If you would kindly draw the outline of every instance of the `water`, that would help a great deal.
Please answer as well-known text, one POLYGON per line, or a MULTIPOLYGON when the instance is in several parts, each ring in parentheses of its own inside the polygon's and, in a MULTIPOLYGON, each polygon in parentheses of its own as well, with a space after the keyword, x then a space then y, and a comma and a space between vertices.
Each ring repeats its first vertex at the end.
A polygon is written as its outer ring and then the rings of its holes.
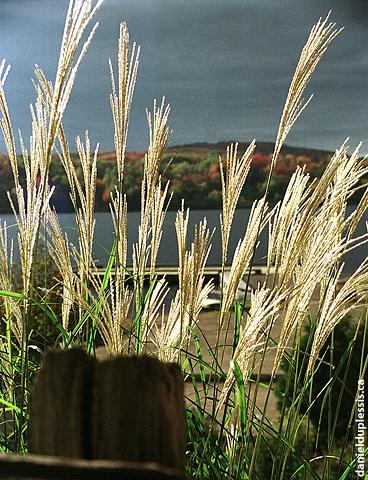
MULTIPOLYGON (((199 223, 206 216, 210 230, 214 230, 211 249, 207 265, 219 265, 221 261, 221 241, 219 217, 221 211, 217 210, 198 211, 192 210, 190 214, 188 233, 189 240, 193 237, 194 225, 199 223)), ((96 213, 96 225, 94 251, 93 253, 99 264, 106 265, 113 240, 113 228, 110 213, 96 213)), ((176 212, 170 210, 166 217, 162 239, 158 257, 158 265, 178 265, 178 256, 175 223, 176 212)), ((229 246, 229 259, 231 260, 238 241, 244 234, 249 216, 249 209, 238 209, 235 214, 229 246)), ((128 263, 131 264, 132 252, 132 246, 137 240, 137 235, 140 216, 140 212, 129 212, 128 217, 128 263)), ((346 274, 353 272, 367 255, 367 246, 362 246, 347 254, 345 258, 345 270, 346 274)), ((69 238, 73 243, 77 243, 77 236, 74 214, 58 214, 63 230, 67 232, 69 238)), ((255 258, 255 264, 266 264, 267 240, 265 233, 261 239, 255 258)), ((8 230, 8 239, 16 238, 16 229, 13 215, 1 215, 0 218, 10 226, 8 230)), ((365 223, 368 219, 367 214, 359 224, 356 235, 363 235, 366 231, 365 223)), ((352 211, 352 207, 348 207, 348 214, 352 211)), ((17 252, 14 256, 17 260, 17 252)))

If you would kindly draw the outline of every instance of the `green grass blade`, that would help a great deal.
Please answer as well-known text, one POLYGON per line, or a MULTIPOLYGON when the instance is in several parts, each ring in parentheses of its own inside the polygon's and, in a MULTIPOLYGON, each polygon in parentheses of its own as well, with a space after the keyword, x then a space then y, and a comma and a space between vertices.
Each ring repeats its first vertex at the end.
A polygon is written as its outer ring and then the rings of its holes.
POLYGON ((236 360, 233 359, 231 363, 235 378, 236 382, 236 394, 238 410, 241 430, 243 438, 246 438, 247 412, 247 406, 245 388, 243 376, 242 372, 236 360))
MULTIPOLYGON (((352 462, 350 462, 348 466, 343 473, 339 478, 339 480, 345 480, 352 477, 350 477, 353 472, 354 474, 354 470, 352 470, 356 467, 357 461, 355 458, 352 462)), ((368 446, 364 451, 364 458, 368 456, 368 446)), ((368 476, 368 473, 366 473, 364 477, 364 480, 367 480, 368 476)))

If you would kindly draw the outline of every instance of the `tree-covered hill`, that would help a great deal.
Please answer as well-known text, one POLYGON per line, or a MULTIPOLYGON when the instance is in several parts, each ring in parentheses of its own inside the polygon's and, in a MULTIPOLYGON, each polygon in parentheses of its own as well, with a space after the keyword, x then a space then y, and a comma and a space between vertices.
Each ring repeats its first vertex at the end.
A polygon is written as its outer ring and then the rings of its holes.
MULTIPOLYGON (((175 209, 179 207, 183 198, 187 206, 196 209, 210 209, 221 208, 221 184, 218 158, 225 155, 229 142, 220 142, 215 144, 202 143, 174 146, 167 148, 162 169, 163 182, 170 181, 170 187, 174 194, 170 208, 175 209)), ((284 145, 272 177, 269 201, 274 204, 281 198, 291 175, 297 165, 305 165, 306 170, 314 178, 319 176, 332 156, 332 152, 302 148, 291 147, 284 145)), ((249 207, 253 201, 261 196, 264 191, 272 153, 274 147, 273 143, 258 143, 250 172, 239 202, 239 207, 249 207)), ((96 211, 108 211, 109 196, 116 181, 116 171, 115 154, 111 152, 104 152, 99 155, 98 176, 96 190, 96 211)), ((140 205, 140 188, 143 172, 144 152, 128 152, 126 158, 124 186, 130 210, 138 210, 140 205)), ((59 213, 72 211, 66 178, 60 161, 55 158, 50 171, 50 183, 55 186, 53 202, 59 213)), ((13 192, 13 182, 8 158, 4 154, 0 154, 0 213, 11 213, 7 191, 13 192)), ((239 142, 237 154, 242 155, 249 144, 239 142)), ((20 176, 24 172, 20 167, 20 176)))

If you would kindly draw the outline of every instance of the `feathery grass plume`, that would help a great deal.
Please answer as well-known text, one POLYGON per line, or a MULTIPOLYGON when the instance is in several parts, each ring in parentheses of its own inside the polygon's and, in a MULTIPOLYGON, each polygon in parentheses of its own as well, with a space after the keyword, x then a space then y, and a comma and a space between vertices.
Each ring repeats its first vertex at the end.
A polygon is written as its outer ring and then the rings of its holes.
POLYGON ((169 182, 167 182, 165 187, 162 191, 161 182, 161 176, 155 189, 153 205, 151 211, 151 230, 150 253, 150 278, 154 277, 156 262, 160 244, 161 242, 163 226, 169 204, 172 197, 172 192, 168 199, 167 197, 168 193, 169 182))
MULTIPOLYGON (((357 206, 352 214, 349 224, 349 228, 348 237, 351 238, 354 234, 358 225, 364 214, 367 211, 368 207, 368 188, 366 188, 364 193, 361 198, 357 206)), ((365 160, 368 161, 368 157, 365 157, 365 160)))
POLYGON ((168 119, 170 111, 170 105, 165 105, 165 98, 163 98, 160 107, 156 107, 156 101, 154 101, 153 114, 153 121, 151 113, 147 110, 147 119, 149 130, 149 147, 144 162, 144 174, 142 186, 142 191, 141 202, 142 212, 141 214, 142 218, 149 213, 152 207, 155 191, 159 176, 159 169, 161 161, 169 139, 169 134, 168 119))
MULTIPOLYGON (((13 242, 8 243, 7 232, 8 227, 5 221, 2 225, 0 222, 0 289, 9 292, 13 292, 13 242)), ((22 320, 22 313, 18 301, 7 296, 5 296, 1 299, 3 304, 5 316, 0 320, 4 320, 6 324, 6 329, 12 331, 19 345, 21 342, 22 320)))
POLYGON ((237 290, 245 272, 249 268, 253 252, 257 244, 260 234, 269 221, 270 212, 262 219, 263 213, 266 207, 263 199, 253 203, 250 213, 247 228, 244 237, 239 242, 235 251, 227 282, 225 284, 223 290, 223 295, 220 313, 219 324, 219 329, 222 328, 225 316, 230 309, 236 297, 237 290))
POLYGON ((236 361, 240 368, 243 376, 244 384, 248 381, 250 371, 251 363, 257 353, 266 348, 265 343, 265 329, 271 328, 273 324, 283 307, 287 297, 286 290, 282 292, 271 290, 262 286, 251 292, 251 307, 244 326, 241 326, 239 340, 233 356, 219 400, 217 411, 221 408, 227 396, 235 381, 233 370, 233 362, 236 361))
POLYGON ((117 246, 117 271, 119 271, 119 276, 122 281, 124 281, 126 271, 127 253, 127 205, 126 196, 124 195, 116 188, 115 195, 111 195, 111 200, 110 209, 116 238, 118 239, 117 246))
POLYGON ((118 183, 121 187, 123 177, 127 137, 132 100, 138 72, 140 47, 133 43, 132 51, 129 59, 129 34, 128 29, 125 23, 120 23, 120 32, 118 46, 118 92, 117 89, 111 59, 109 59, 109 64, 112 87, 112 92, 110 96, 110 103, 113 116, 115 133, 114 134, 114 141, 117 161, 118 177, 118 183))
POLYGON ((15 179, 16 206, 8 192, 8 196, 11 207, 15 216, 18 227, 18 241, 23 283, 23 295, 28 296, 30 288, 30 284, 33 260, 39 228, 42 216, 49 203, 53 190, 48 188, 48 173, 45 167, 44 159, 45 119, 44 111, 38 99, 36 105, 36 109, 32 111, 33 122, 32 123, 32 134, 30 138, 30 152, 27 151, 21 137, 21 144, 25 173, 25 190, 20 184, 18 179, 15 179))
MULTIPOLYGON (((292 278, 295 271, 309 252, 308 242, 310 242, 319 226, 319 222, 325 223, 334 218, 335 232, 334 245, 339 243, 345 230, 349 224, 349 219, 345 220, 347 200, 355 192, 355 186, 367 172, 367 167, 364 163, 364 159, 359 158, 359 148, 349 157, 347 153, 347 148, 344 143, 341 148, 335 152, 325 171, 320 179, 307 186, 308 176, 297 170, 291 178, 283 201, 277 213, 270 232, 268 263, 269 267, 274 261, 276 268, 276 280, 278 285, 287 284, 292 278)), ((322 228, 328 228, 334 225, 330 224, 322 228)))
POLYGON ((97 157, 99 145, 98 143, 92 157, 90 142, 87 131, 85 137, 85 145, 78 136, 76 141, 82 173, 82 184, 80 181, 77 174, 76 168, 70 155, 68 145, 66 144, 61 158, 67 175, 71 191, 71 198, 75 212, 80 252, 80 257, 78 262, 79 272, 82 278, 86 278, 86 272, 92 265, 92 254, 94 237, 95 221, 94 215, 97 171, 97 157))
MULTIPOLYGON (((339 161, 336 167, 329 196, 329 203, 332 207, 333 210, 341 211, 345 214, 348 199, 359 189, 359 180, 368 173, 367 157, 359 157, 360 143, 349 157, 345 143, 340 151, 342 151, 342 156, 337 157, 339 161)), ((349 218, 346 223, 350 222, 349 218)))
POLYGON ((159 182, 159 169, 162 158, 169 139, 168 117, 170 112, 170 106, 165 104, 164 97, 160 107, 156 107, 156 101, 154 101, 153 120, 150 112, 147 111, 147 118, 149 129, 149 144, 148 151, 145 156, 143 178, 141 189, 141 218, 138 235, 138 243, 134 245, 133 264, 133 270, 134 274, 139 280, 139 289, 142 291, 145 271, 148 259, 148 253, 151 249, 148 245, 149 239, 151 214, 154 207, 155 194, 157 186, 159 182))
POLYGON ((67 14, 65 22, 63 36, 61 44, 57 70, 51 101, 49 115, 49 126, 47 134, 47 147, 46 162, 49 166, 56 136, 58 134, 64 112, 72 90, 80 63, 88 48, 98 25, 97 22, 92 28, 87 39, 83 44, 77 57, 77 53, 81 40, 88 26, 96 12, 104 0, 98 0, 93 8, 91 0, 70 0, 67 14))
POLYGON ((98 143, 92 159, 91 154, 90 142, 86 131, 85 140, 85 146, 78 136, 77 141, 77 147, 82 170, 83 182, 83 187, 79 181, 75 169, 74 172, 74 178, 75 186, 78 192, 78 199, 80 203, 80 208, 76 209, 76 218, 79 231, 79 238, 82 261, 87 269, 91 265, 95 223, 94 213, 95 205, 96 184, 97 172, 97 156, 99 145, 98 143))
POLYGON ((186 249, 186 240, 189 217, 189 208, 184 214, 184 204, 181 209, 177 214, 175 224, 177 236, 179 257, 178 278, 178 287, 180 307, 181 337, 185 334, 188 325, 194 324, 202 308, 203 304, 213 287, 212 279, 205 284, 204 268, 211 249, 210 241, 211 237, 207 224, 206 218, 195 226, 194 239, 188 252, 186 249))
POLYGON ((156 282, 155 286, 152 291, 152 292, 144 306, 141 319, 142 331, 142 342, 145 343, 148 341, 149 335, 151 333, 155 336, 154 328, 156 328, 161 311, 161 309, 164 309, 163 304, 170 290, 164 276, 156 282))
POLYGON ((62 321, 63 327, 67 332, 69 329, 69 319, 71 310, 73 303, 75 284, 75 275, 73 271, 71 251, 70 250, 70 245, 67 234, 63 234, 58 217, 55 211, 48 208, 46 212, 44 221, 47 234, 47 239, 46 239, 48 251, 56 266, 61 276, 63 289, 62 294, 62 321))
POLYGON ((47 183, 48 174, 45 168, 45 143, 47 115, 38 96, 35 107, 31 107, 32 121, 32 134, 30 138, 30 153, 28 154, 21 137, 21 147, 25 171, 25 190, 20 184, 16 150, 12 127, 3 86, 7 75, 8 69, 3 74, 4 63, 3 61, 0 71, 2 75, 0 82, 0 106, 2 117, 0 124, 3 134, 11 166, 15 186, 16 206, 8 192, 8 198, 18 226, 18 238, 21 266, 22 270, 23 290, 24 295, 28 297, 33 258, 43 205, 47 205, 52 192, 49 191, 47 183))
MULTIPOLYGON (((179 288, 174 298, 171 302, 169 312, 165 315, 164 307, 162 312, 160 325, 157 321, 151 323, 151 334, 153 343, 158 348, 157 356, 161 361, 168 362, 178 362, 178 354, 190 339, 190 332, 188 328, 195 323, 192 316, 185 309, 183 312, 183 306, 181 292, 179 288)), ((213 287, 212 282, 208 282, 203 288, 197 301, 199 308, 198 314, 202 304, 207 297, 213 287)))
POLYGON ((184 200, 182 200, 182 204, 181 209, 177 212, 176 216, 175 225, 178 247, 178 263, 179 267, 178 272, 179 285, 183 285, 184 281, 184 272, 183 267, 185 263, 187 235, 189 219, 189 207, 184 211, 184 200))
POLYGON ((178 290, 174 298, 171 302, 169 312, 167 316, 162 311, 161 321, 160 326, 157 322, 153 324, 151 328, 152 340, 158 350, 157 355, 161 361, 170 362, 177 361, 178 357, 177 350, 181 348, 185 343, 187 339, 187 327, 189 326, 189 315, 185 319, 188 323, 183 326, 181 322, 181 311, 180 292, 178 290))
POLYGON ((226 173, 224 173, 225 167, 220 155, 219 160, 222 189, 222 194, 223 212, 220 217, 222 244, 222 263, 225 265, 227 258, 228 245, 233 218, 237 203, 250 169, 252 158, 255 148, 255 140, 253 140, 240 160, 237 157, 237 152, 238 144, 232 144, 227 148, 226 163, 226 173))
POLYGON ((275 165, 283 144, 292 127, 305 108, 306 108, 312 98, 312 95, 305 103, 302 96, 311 77, 323 55, 333 40, 343 29, 335 29, 336 24, 332 22, 328 23, 329 13, 324 20, 320 19, 313 27, 311 31, 308 39, 302 51, 291 83, 289 89, 280 122, 271 163, 270 171, 272 171, 275 165))
POLYGON ((82 36, 96 10, 103 1, 100 0, 93 9, 91 1, 71 0, 66 19, 55 83, 51 100, 47 106, 43 103, 45 99, 38 96, 35 107, 31 109, 32 119, 32 134, 30 142, 30 159, 21 138, 23 158, 26 172, 26 198, 22 188, 19 183, 19 178, 14 138, 3 86, 8 69, 3 74, 4 62, 1 70, 0 107, 2 116, 1 125, 14 177, 17 202, 17 209, 9 195, 10 204, 17 220, 19 232, 18 236, 23 282, 23 293, 27 296, 29 292, 33 257, 37 240, 42 210, 48 206, 50 194, 48 187, 48 171, 51 160, 55 138, 60 126, 62 117, 73 86, 77 71, 82 58, 87 49, 97 25, 96 24, 87 40, 84 44, 74 66, 73 62, 82 36))
POLYGON ((10 69, 10 65, 9 64, 5 70, 5 59, 3 59, 0 68, 0 112, 2 116, 0 123, 0 127, 2 131, 6 148, 13 173, 14 178, 18 180, 19 176, 18 169, 17 154, 15 144, 14 136, 5 94, 4 87, 5 82, 10 69))
MULTIPOLYGON (((83 290, 86 294, 83 298, 76 289, 75 292, 74 302, 79 305, 80 310, 86 312, 96 326, 108 351, 112 355, 116 355, 126 353, 125 347, 128 341, 124 334, 128 332, 130 325, 129 311, 133 295, 125 282, 121 281, 121 269, 118 268, 114 275, 110 276, 109 281, 108 288, 104 288, 103 281, 100 275, 95 275, 93 267, 88 273, 88 287, 85 282, 79 286, 79 290, 83 290)), ((81 279, 77 277, 77 282, 81 283, 81 279)))
POLYGON ((125 282, 127 251, 127 202, 126 197, 123 193, 123 182, 126 146, 130 113, 139 64, 139 57, 140 47, 133 43, 132 51, 129 59, 130 48, 129 47, 129 34, 128 29, 125 23, 121 23, 119 31, 118 52, 118 69, 117 88, 111 59, 109 59, 109 63, 112 91, 110 95, 110 104, 112 112, 114 125, 114 143, 116 156, 118 175, 116 191, 115 196, 111 196, 111 202, 110 206, 117 244, 117 260, 115 264, 115 282, 121 285, 114 290, 124 290, 123 296, 127 293, 123 284, 125 282))
MULTIPOLYGON (((308 311, 309 305, 316 288, 321 285, 326 277, 339 263, 346 252, 351 249, 366 241, 366 235, 349 241, 341 235, 345 225, 343 214, 330 210, 322 209, 316 215, 309 227, 305 232, 305 238, 299 253, 299 265, 294 268, 292 281, 294 286, 293 296, 288 303, 282 326, 273 369, 273 374, 277 371, 283 354, 294 330, 303 320, 308 311)), ((283 284, 279 283, 281 289, 283 284)))
POLYGON ((347 279, 337 294, 336 288, 341 275, 343 264, 340 268, 336 275, 328 283, 325 295, 325 298, 319 313, 317 327, 313 339, 310 356, 306 373, 307 376, 312 373, 320 351, 335 327, 341 320, 353 310, 367 305, 368 283, 368 256, 354 273, 347 279))
MULTIPOLYGON (((74 209, 78 233, 79 251, 74 247, 73 254, 77 267, 79 277, 79 281, 75 283, 78 294, 82 297, 88 294, 87 282, 91 278, 90 271, 95 269, 93 258, 93 248, 95 225, 96 221, 94 216, 97 172, 97 158, 99 145, 98 143, 92 157, 90 141, 88 136, 88 132, 85 133, 85 143, 84 145, 78 135, 76 142, 80 164, 82 172, 82 182, 78 177, 76 167, 70 154, 68 143, 63 133, 62 127, 60 124, 59 133, 59 137, 62 150, 60 158, 67 176, 70 188, 70 196, 74 209)), ((82 316, 83 308, 87 305, 83 302, 76 302, 79 306, 79 315, 82 316)))
MULTIPOLYGON (((354 193, 360 189, 359 181, 368 174, 368 156, 360 157, 360 150, 361 144, 359 144, 350 157, 346 154, 347 159, 339 167, 340 170, 335 175, 342 179, 343 188, 345 188, 347 197, 351 197, 354 193)), ((360 221, 368 207, 368 190, 367 188, 358 204, 346 221, 348 231, 347 238, 352 238, 360 221)))
POLYGON ((281 267, 286 267, 287 263, 282 261, 288 253, 284 251, 285 245, 289 243, 289 239, 295 231, 301 212, 302 205, 306 199, 306 190, 309 179, 309 175, 304 173, 304 169, 297 167, 290 180, 282 201, 277 207, 274 215, 269 224, 269 234, 268 257, 267 266, 269 272, 271 266, 275 266, 276 275, 283 277, 286 272, 280 271, 281 267))

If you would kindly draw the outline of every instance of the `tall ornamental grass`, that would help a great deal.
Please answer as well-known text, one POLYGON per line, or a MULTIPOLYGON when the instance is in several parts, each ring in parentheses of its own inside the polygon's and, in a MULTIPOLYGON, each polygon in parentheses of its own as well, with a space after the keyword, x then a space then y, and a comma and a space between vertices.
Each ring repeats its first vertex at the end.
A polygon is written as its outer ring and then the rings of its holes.
POLYGON ((175 219, 178 250, 178 289, 173 297, 165 278, 157 276, 156 265, 166 213, 170 200, 170 185, 161 183, 160 166, 170 135, 169 121, 170 109, 164 98, 147 111, 149 138, 141 187, 141 219, 132 259, 127 256, 127 202, 124 190, 124 166, 130 113, 139 65, 140 48, 130 43, 127 25, 120 24, 117 62, 110 60, 112 113, 117 167, 116 185, 110 199, 114 238, 104 275, 99 275, 93 256, 95 224, 95 192, 99 153, 87 133, 77 138, 75 147, 68 144, 62 121, 79 66, 91 43, 97 26, 92 21, 102 1, 93 6, 91 0, 70 0, 55 79, 51 82, 37 65, 34 82, 36 98, 31 108, 32 132, 28 142, 21 137, 18 151, 4 88, 10 67, 3 61, 0 71, 0 124, 14 180, 14 194, 8 196, 17 224, 17 246, 8 240, 9 227, 4 221, 0 225, 0 286, 1 302, 0 357, 0 448, 2 452, 27 452, 28 399, 32 378, 39 368, 41 353, 50 346, 67 349, 79 345, 92 355, 102 343, 110 354, 155 355, 161 360, 179 362, 188 388, 185 403, 188 438, 187 469, 188 478, 287 479, 349 479, 357 467, 353 444, 354 408, 351 412, 344 438, 336 439, 335 431, 341 403, 330 399, 341 399, 353 359, 359 366, 358 378, 363 378, 368 367, 365 339, 359 350, 353 348, 360 330, 367 339, 367 310, 368 258, 342 284, 341 280, 346 253, 367 242, 367 234, 355 237, 356 229, 368 207, 368 188, 349 216, 346 207, 368 173, 368 161, 359 154, 359 146, 349 155, 346 142, 337 150, 319 180, 312 180, 303 168, 297 166, 282 200, 271 208, 266 202, 271 178, 283 144, 294 124, 310 101, 302 98, 312 75, 327 48, 340 32, 328 17, 319 20, 312 29, 296 66, 279 124, 267 185, 263 197, 255 201, 233 256, 229 254, 229 240, 237 202, 246 182, 256 144, 253 140, 245 153, 239 153, 237 144, 230 144, 225 158, 219 158, 223 205, 220 221, 222 244, 222 269, 221 296, 219 310, 213 313, 214 340, 210 342, 201 329, 201 311, 215 284, 204 275, 212 237, 205 218, 196 226, 193 239, 188 237, 189 209, 183 204, 175 219), (54 191, 49 185, 50 163, 61 161, 68 179, 79 239, 74 245, 61 228, 56 212, 49 205, 54 191), (255 289, 250 286, 250 275, 261 233, 268 230, 267 274, 255 289), (352 315, 355 332, 336 363, 334 353, 334 330, 348 314, 352 315), (271 417, 269 411, 282 365, 287 365, 279 415, 271 417), (318 399, 321 419, 327 419, 327 432, 321 436, 321 422, 312 424, 309 412, 318 399), (319 369, 329 366, 329 380, 316 392, 319 369), (272 373, 264 380, 264 363, 273 359, 272 373), (243 301, 236 300, 240 283, 247 282, 243 301), (13 251, 19 251, 20 275, 16 274, 13 251), (24 163, 25 181, 19 180, 19 161, 24 163), (78 162, 71 156, 70 149, 78 151, 78 162), (222 359, 230 353, 230 365, 222 359), (310 333, 302 339, 305 325, 310 333), (282 325, 276 336, 275 325, 282 325))

